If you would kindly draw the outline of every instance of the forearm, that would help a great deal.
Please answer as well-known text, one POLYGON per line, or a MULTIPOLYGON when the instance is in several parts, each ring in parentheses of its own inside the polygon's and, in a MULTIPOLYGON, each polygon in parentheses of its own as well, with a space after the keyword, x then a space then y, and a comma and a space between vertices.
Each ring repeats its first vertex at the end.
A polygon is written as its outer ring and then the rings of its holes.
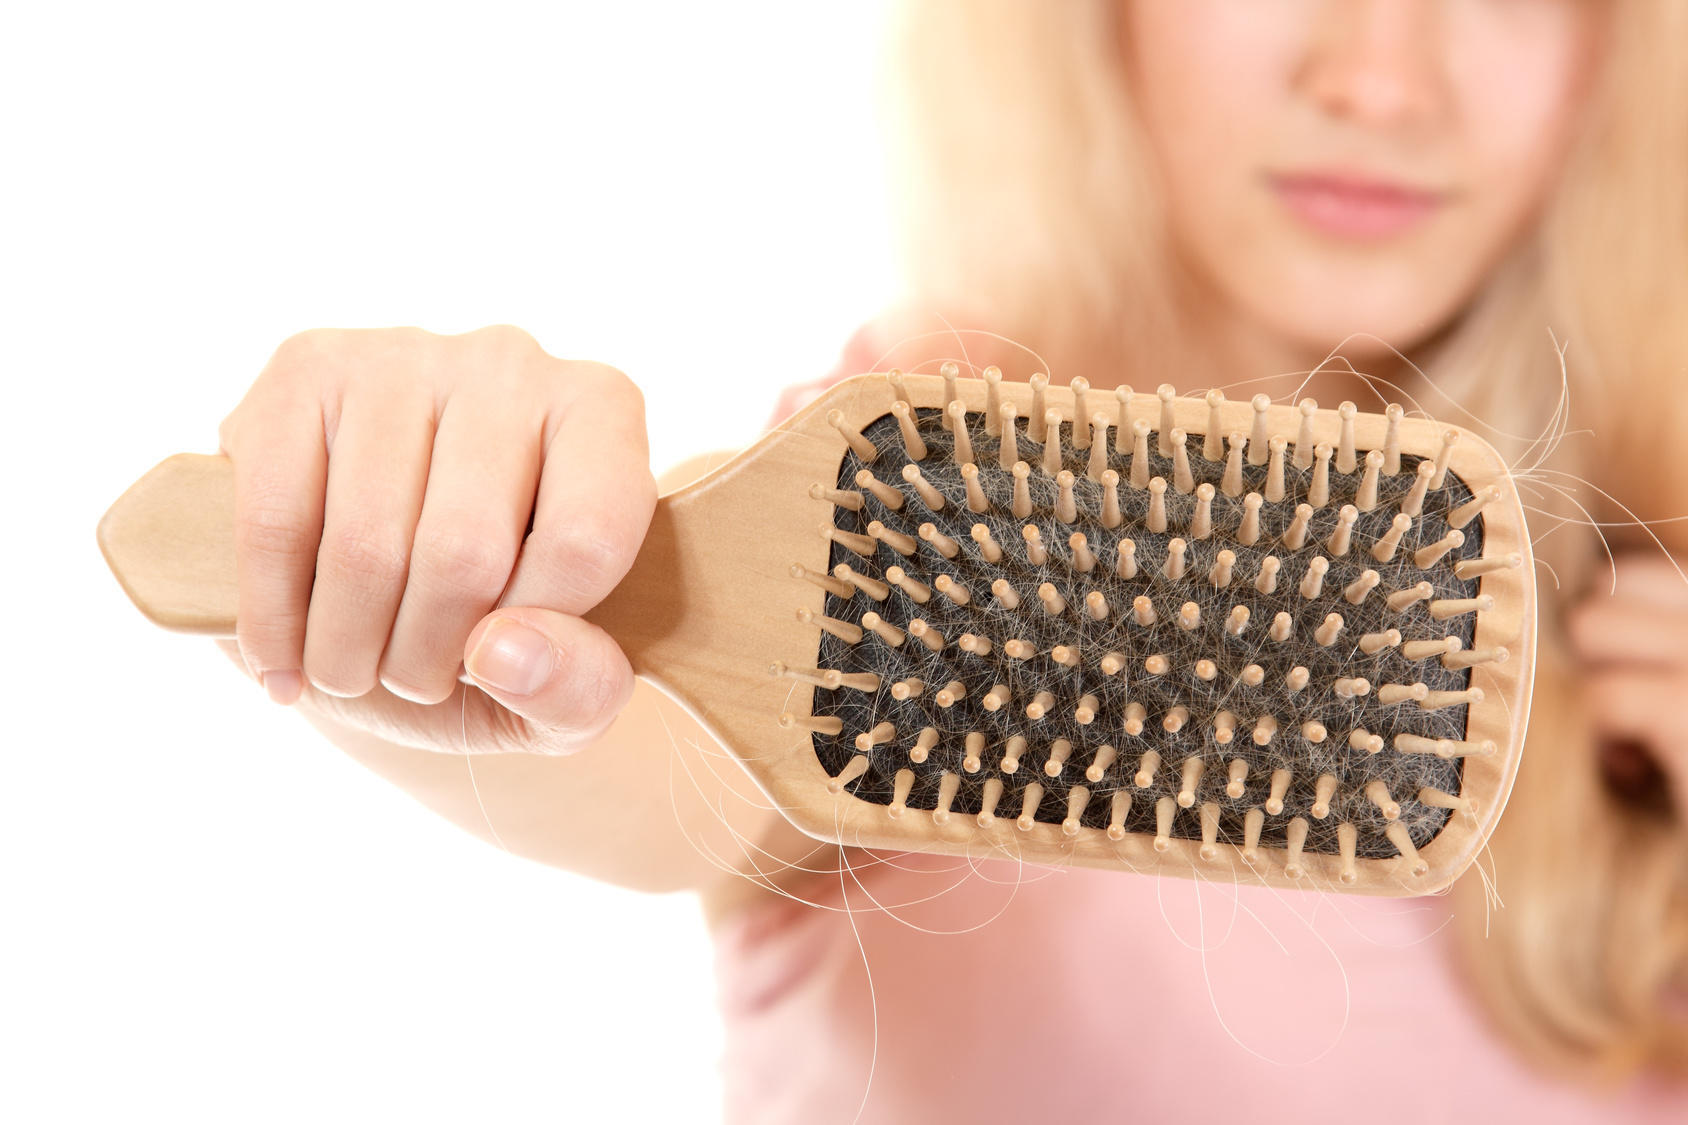
POLYGON ((704 888, 747 866, 746 841, 764 841, 777 816, 743 770, 681 708, 642 681, 627 708, 597 743, 569 756, 516 753, 451 754, 407 747, 340 725, 322 712, 307 712, 310 722, 353 758, 459 826, 520 856, 633 889, 656 892, 704 888))

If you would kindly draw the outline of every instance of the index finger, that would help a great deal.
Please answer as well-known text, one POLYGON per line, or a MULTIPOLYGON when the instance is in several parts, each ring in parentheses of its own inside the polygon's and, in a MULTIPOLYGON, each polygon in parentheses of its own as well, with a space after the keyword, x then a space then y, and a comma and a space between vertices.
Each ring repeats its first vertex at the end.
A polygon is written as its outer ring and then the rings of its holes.
POLYGON ((531 530, 523 543, 512 580, 499 602, 500 606, 536 606, 576 615, 584 614, 614 589, 630 568, 647 531, 656 499, 645 430, 642 395, 630 380, 611 368, 591 367, 566 405, 546 446, 531 530))

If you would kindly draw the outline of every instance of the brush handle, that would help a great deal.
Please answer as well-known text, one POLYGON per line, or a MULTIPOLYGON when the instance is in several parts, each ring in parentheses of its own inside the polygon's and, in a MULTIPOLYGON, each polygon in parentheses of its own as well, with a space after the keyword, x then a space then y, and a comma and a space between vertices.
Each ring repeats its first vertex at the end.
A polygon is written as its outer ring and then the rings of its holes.
POLYGON ((165 460, 134 483, 107 511, 97 527, 97 539, 108 565, 136 607, 152 622, 168 630, 218 637, 234 637, 238 597, 234 537, 234 478, 232 462, 220 455, 177 454, 165 460))
MULTIPOLYGON (((232 461, 221 455, 180 454, 170 457, 140 479, 115 502, 98 525, 98 541, 111 570, 136 606, 154 623, 169 630, 218 637, 235 636, 238 596, 234 528, 235 487, 232 461)), ((586 617, 610 633, 627 654, 636 672, 645 672, 685 611, 686 591, 677 578, 682 569, 679 527, 697 518, 684 494, 658 502, 651 526, 635 564, 621 584, 586 617)))

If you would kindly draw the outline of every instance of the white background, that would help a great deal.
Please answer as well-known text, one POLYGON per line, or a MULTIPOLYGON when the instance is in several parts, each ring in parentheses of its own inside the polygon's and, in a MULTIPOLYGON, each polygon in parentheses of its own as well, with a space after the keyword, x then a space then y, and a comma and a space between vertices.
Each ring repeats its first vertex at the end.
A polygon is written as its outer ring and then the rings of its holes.
POLYGON ((878 4, 355 4, 43 4, 12 7, 0 32, 0 363, 3 367, 6 616, 0 765, 0 1118, 15 1121, 484 1121, 716 1119, 719 1039, 706 934, 689 898, 645 898, 514 860, 461 834, 347 761, 237 675, 208 643, 153 631, 126 602, 98 556, 92 531, 101 512, 135 477, 172 451, 215 449, 215 429, 282 337, 305 327, 416 323, 442 332, 513 321, 557 354, 613 362, 646 388, 657 462, 752 439, 780 386, 825 372, 848 333, 892 296, 872 91, 882 16, 878 4))

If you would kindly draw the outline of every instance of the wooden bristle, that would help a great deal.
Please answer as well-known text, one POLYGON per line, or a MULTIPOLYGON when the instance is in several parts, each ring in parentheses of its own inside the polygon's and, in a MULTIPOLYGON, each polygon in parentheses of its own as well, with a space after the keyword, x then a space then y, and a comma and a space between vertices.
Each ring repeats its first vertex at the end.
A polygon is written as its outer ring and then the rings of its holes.
POLYGON ((791 481, 826 542, 799 528, 815 557, 789 569, 796 606, 767 615, 812 647, 766 669, 779 678, 781 743, 817 759, 847 824, 861 801, 876 807, 863 847, 929 838, 949 848, 1119 863, 1380 893, 1442 887, 1423 875, 1451 849, 1430 846, 1448 826, 1473 830, 1471 786, 1498 763, 1462 761, 1500 753, 1494 715, 1531 648, 1514 612, 1533 577, 1528 542, 1511 528, 1520 497, 1506 479, 1461 477, 1476 451, 1391 404, 1378 419, 1346 401, 1331 415, 1305 399, 1292 411, 1259 394, 1235 403, 1215 389, 1193 404, 1163 383, 1152 395, 1094 390, 1084 378, 1016 387, 991 367, 975 382, 947 363, 939 375, 896 376, 874 412, 818 407, 807 415, 839 462, 791 481))

